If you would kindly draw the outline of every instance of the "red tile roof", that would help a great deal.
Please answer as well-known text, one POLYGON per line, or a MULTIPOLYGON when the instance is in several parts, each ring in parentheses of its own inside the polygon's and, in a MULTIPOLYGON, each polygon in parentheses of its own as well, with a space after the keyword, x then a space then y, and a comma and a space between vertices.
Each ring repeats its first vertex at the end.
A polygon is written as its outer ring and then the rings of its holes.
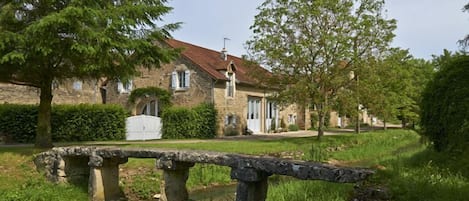
POLYGON ((262 72, 262 73, 271 74, 267 70, 257 65, 256 66, 250 65, 246 61, 241 58, 233 56, 228 54, 227 59, 223 60, 221 56, 221 52, 212 50, 202 47, 173 39, 169 39, 165 42, 173 48, 182 48, 181 56, 185 57, 191 61, 201 69, 209 74, 213 78, 217 80, 227 80, 224 74, 219 71, 226 70, 228 65, 232 62, 235 66, 236 70, 236 80, 241 83, 253 85, 257 83, 253 77, 247 74, 253 73, 257 73, 262 72))

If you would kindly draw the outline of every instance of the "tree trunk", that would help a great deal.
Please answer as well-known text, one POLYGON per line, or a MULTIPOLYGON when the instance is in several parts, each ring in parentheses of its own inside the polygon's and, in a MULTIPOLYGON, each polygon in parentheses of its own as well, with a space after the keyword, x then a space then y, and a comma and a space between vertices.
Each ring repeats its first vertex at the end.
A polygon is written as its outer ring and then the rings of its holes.
POLYGON ((51 115, 52 91, 52 79, 48 79, 50 80, 45 81, 41 84, 40 93, 40 100, 38 117, 37 124, 36 134, 35 147, 40 148, 48 148, 53 147, 52 141, 51 130, 51 115))
POLYGON ((323 110, 322 108, 318 110, 318 121, 319 119, 318 132, 317 138, 319 141, 324 134, 325 116, 325 115, 323 110))
POLYGON ((383 125, 385 132, 387 130, 386 119, 383 119, 383 125))
POLYGON ((361 132, 361 130, 360 125, 361 127, 360 122, 360 115, 358 112, 356 119, 355 133, 358 134, 362 133, 361 132))

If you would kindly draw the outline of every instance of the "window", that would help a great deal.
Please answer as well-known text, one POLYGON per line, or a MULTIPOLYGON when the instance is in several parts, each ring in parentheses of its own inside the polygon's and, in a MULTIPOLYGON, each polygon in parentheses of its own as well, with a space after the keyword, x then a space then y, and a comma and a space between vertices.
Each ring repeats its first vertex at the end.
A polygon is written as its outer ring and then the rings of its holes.
POLYGON ((118 79, 117 85, 117 89, 119 93, 130 93, 132 90, 133 81, 132 80, 128 80, 130 81, 124 83, 119 80, 118 79))
POLYGON ((144 105, 144 107, 142 109, 141 114, 146 115, 155 116, 159 117, 160 115, 160 111, 158 103, 156 100, 154 100, 144 105))
POLYGON ((229 97, 234 97, 235 83, 235 77, 234 73, 228 72, 227 71, 226 75, 228 79, 228 81, 226 83, 226 96, 229 97))
POLYGON ((236 116, 231 114, 227 115, 225 117, 225 125, 236 125, 236 116))
POLYGON ((296 115, 290 114, 288 116, 288 123, 291 124, 296 124, 296 115))
POLYGON ((173 89, 180 90, 188 89, 190 85, 190 71, 188 70, 184 70, 186 71, 176 71, 172 72, 171 82, 171 86, 173 89))
POLYGON ((83 85, 82 81, 74 81, 73 84, 73 89, 78 91, 82 90, 82 83, 83 85))

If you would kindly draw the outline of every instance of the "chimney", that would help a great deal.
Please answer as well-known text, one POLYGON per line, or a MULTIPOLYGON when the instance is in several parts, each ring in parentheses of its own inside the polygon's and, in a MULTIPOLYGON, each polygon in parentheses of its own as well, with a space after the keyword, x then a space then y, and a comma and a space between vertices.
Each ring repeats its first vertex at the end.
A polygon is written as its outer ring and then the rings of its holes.
POLYGON ((228 57, 227 52, 226 48, 223 48, 221 52, 221 57, 225 62, 227 59, 227 55, 228 57))

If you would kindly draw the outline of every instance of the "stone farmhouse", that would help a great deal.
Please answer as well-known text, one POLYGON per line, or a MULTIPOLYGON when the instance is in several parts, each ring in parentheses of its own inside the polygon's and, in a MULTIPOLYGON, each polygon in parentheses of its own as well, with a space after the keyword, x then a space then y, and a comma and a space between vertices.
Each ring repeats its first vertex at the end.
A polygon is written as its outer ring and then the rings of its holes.
MULTIPOLYGON (((128 82, 123 83, 118 80, 108 80, 104 78, 96 80, 86 80, 72 79, 61 82, 53 82, 53 104, 78 104, 82 103, 97 104, 119 104, 125 107, 134 115, 143 115, 160 116, 163 109, 158 102, 158 97, 147 97, 141 98, 134 104, 129 104, 128 98, 133 88, 158 87, 169 91, 172 95, 172 102, 174 106, 193 107, 203 103, 213 103, 218 112, 218 136, 226 135, 227 129, 233 130, 240 134, 248 129, 254 133, 267 133, 279 128, 282 120, 286 127, 290 124, 298 124, 303 129, 311 127, 309 110, 300 108, 295 105, 285 106, 279 106, 274 102, 269 100, 269 96, 276 90, 259 84, 252 74, 263 73, 267 75, 271 73, 257 65, 249 64, 241 58, 229 55, 225 49, 217 51, 169 38, 164 45, 182 50, 180 58, 157 69, 140 69, 140 75, 135 77, 128 82)), ((35 104, 39 102, 39 93, 37 89, 31 87, 0 83, 0 103, 35 104)), ((330 126, 344 126, 337 114, 332 111, 330 121, 330 126)))
MULTIPOLYGON (((145 115, 160 116, 163 109, 158 103, 158 97, 152 97, 140 98, 136 104, 128 104, 128 98, 133 88, 158 87, 169 91, 172 95, 172 103, 176 106, 193 107, 205 102, 214 104, 218 112, 218 135, 222 135, 228 127, 240 133, 244 132, 246 128, 255 133, 263 133, 270 132, 274 122, 274 128, 278 128, 282 119, 286 125, 297 123, 297 115, 293 106, 280 109, 274 102, 268 100, 269 94, 273 92, 266 87, 259 87, 256 81, 250 74, 260 72, 268 74, 270 73, 259 66, 248 66, 243 59, 227 54, 227 50, 216 51, 173 39, 168 39, 165 44, 172 48, 181 48, 182 52, 180 58, 157 69, 140 69, 140 75, 125 83, 104 78, 96 80, 86 80, 72 79, 60 82, 53 82, 53 104, 78 104, 82 103, 97 104, 120 104, 130 110, 132 115, 145 115)), ((35 88, 4 83, 0 83, 0 103, 25 104, 37 104, 39 100, 39 91, 35 88)))
MULTIPOLYGON (((268 100, 269 95, 274 91, 265 87, 261 87, 252 76, 253 72, 269 74, 271 73, 259 66, 248 65, 243 59, 227 54, 227 50, 216 51, 173 39, 169 39, 165 42, 169 47, 182 49, 180 58, 157 69, 140 69, 141 74, 127 83, 109 82, 106 87, 106 103, 115 103, 126 105, 130 91, 135 88, 154 87, 159 87, 172 93, 172 104, 179 106, 193 107, 203 103, 213 103, 218 112, 218 122, 219 128, 218 135, 223 135, 228 127, 240 133, 244 132, 246 128, 255 133, 271 132, 272 122, 277 129, 283 119, 286 125, 295 123, 296 114, 293 106, 281 109, 273 102, 268 100)), ((127 108, 135 115, 145 114, 158 116, 163 109, 158 104, 158 97, 149 97, 127 108)))

